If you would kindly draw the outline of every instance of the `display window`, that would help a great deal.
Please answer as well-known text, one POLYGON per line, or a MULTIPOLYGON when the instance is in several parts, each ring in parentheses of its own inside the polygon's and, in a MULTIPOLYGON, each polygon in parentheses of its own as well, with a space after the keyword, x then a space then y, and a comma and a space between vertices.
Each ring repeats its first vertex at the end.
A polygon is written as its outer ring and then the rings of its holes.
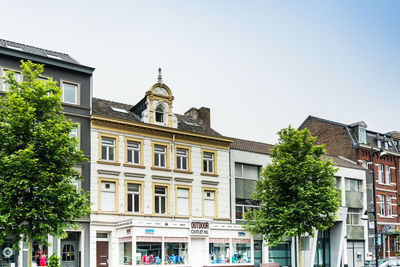
POLYGON ((164 257, 164 264, 173 265, 186 264, 188 263, 187 258, 188 260, 188 246, 187 242, 182 243, 176 242, 172 242, 170 243, 164 243, 164 250, 165 248, 164 257))
POLYGON ((129 242, 120 242, 119 245, 119 250, 120 254, 119 264, 122 265, 132 265, 132 259, 133 261, 132 254, 132 243, 131 241, 129 242))
POLYGON ((13 267, 18 265, 18 258, 19 252, 13 249, 14 241, 13 243, 14 237, 15 236, 7 236, 4 242, 0 247, 0 267, 13 267))
POLYGON ((251 257, 251 240, 243 239, 234 239, 236 238, 232 239, 232 263, 250 263, 252 262, 251 257))
POLYGON ((230 248, 229 239, 223 239, 225 238, 217 239, 212 240, 210 237, 209 250, 210 263, 213 264, 223 264, 230 263, 230 248))
POLYGON ((136 245, 136 264, 141 265, 157 265, 161 264, 162 254, 162 243, 160 242, 137 242, 136 245))
POLYGON ((32 266, 47 266, 48 256, 48 249, 46 245, 43 245, 36 241, 34 241, 32 245, 32 266))

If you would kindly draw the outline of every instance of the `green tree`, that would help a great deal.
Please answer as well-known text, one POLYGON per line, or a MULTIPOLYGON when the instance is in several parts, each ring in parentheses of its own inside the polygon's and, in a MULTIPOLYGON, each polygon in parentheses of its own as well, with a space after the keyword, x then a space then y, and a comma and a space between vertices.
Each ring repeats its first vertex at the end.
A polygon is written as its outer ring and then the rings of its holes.
POLYGON ((71 227, 78 227, 76 220, 86 215, 90 210, 87 194, 81 190, 76 190, 73 184, 74 179, 81 179, 78 173, 72 169, 74 165, 86 160, 81 151, 77 149, 77 139, 69 135, 76 126, 71 120, 67 120, 63 114, 60 100, 61 92, 54 81, 49 80, 45 81, 38 78, 43 71, 43 65, 21 61, 23 82, 19 83, 14 78, 12 73, 8 72, 4 78, 6 83, 10 85, 9 90, 0 101, 0 209, 0 242, 4 242, 5 236, 10 233, 16 234, 15 243, 16 250, 20 240, 28 241, 28 267, 32 265, 32 240, 43 241, 48 234, 58 237, 66 237, 65 229, 71 227))
POLYGON ((256 184, 256 189, 252 196, 252 200, 259 202, 259 208, 244 214, 247 221, 246 228, 253 233, 262 233, 268 246, 274 246, 283 241, 284 237, 298 237, 299 243, 299 254, 301 267, 301 235, 307 233, 313 237, 316 230, 324 230, 332 226, 336 219, 336 213, 340 205, 340 193, 336 190, 334 175, 337 170, 329 159, 321 159, 325 152, 323 145, 315 145, 316 138, 311 136, 310 132, 306 129, 299 131, 290 127, 278 131, 279 138, 278 143, 273 147, 271 155, 272 163, 266 166, 256 184))

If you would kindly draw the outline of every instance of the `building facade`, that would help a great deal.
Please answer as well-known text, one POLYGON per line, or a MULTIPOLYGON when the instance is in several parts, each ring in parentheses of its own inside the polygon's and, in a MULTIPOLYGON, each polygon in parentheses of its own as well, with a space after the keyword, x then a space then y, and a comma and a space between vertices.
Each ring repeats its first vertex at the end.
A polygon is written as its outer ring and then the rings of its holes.
MULTIPOLYGON (((348 125, 310 116, 301 124, 300 129, 306 128, 310 130, 313 135, 317 137, 317 143, 324 144, 328 154, 332 155, 345 157, 372 171, 376 175, 372 178, 368 179, 367 192, 369 200, 368 203, 371 203, 373 199, 372 190, 372 182, 374 182, 376 187, 376 205, 379 239, 378 237, 379 257, 389 257, 396 256, 400 251, 398 231, 400 230, 398 204, 399 202, 397 197, 399 188, 398 180, 399 176, 399 158, 398 145, 392 137, 390 133, 381 133, 368 130, 367 126, 364 122, 360 122, 348 125)), ((373 223, 373 206, 368 206, 369 218, 373 223)), ((373 241, 371 237, 369 244, 368 252, 374 254, 373 241)), ((374 235, 374 230, 372 226, 369 232, 370 236, 374 235)))
MULTIPOLYGON (((20 69, 20 60, 30 60, 36 63, 44 64, 44 71, 41 78, 55 80, 62 91, 62 104, 65 116, 71 119, 79 124, 72 134, 77 137, 80 142, 79 147, 87 158, 90 159, 90 119, 92 88, 92 78, 93 68, 82 65, 67 54, 52 51, 0 39, 0 75, 3 76, 6 71, 13 71, 15 79, 21 83, 23 79, 20 69)), ((42 251, 49 255, 56 251, 61 258, 63 267, 66 266, 76 267, 81 266, 89 266, 89 215, 85 218, 81 218, 79 221, 81 227, 77 230, 68 230, 68 237, 63 241, 49 236, 50 247, 34 242, 33 247, 33 260, 36 261, 38 257, 38 251, 42 251)), ((26 244, 20 244, 20 251, 13 251, 11 256, 4 253, 0 253, 0 266, 27 266, 28 249, 26 244)), ((82 174, 84 180, 76 185, 87 191, 90 190, 90 162, 84 162, 75 168, 82 174)), ((0 251, 12 247, 13 243, 13 237, 9 236, 4 244, 0 247, 0 251)), ((8 89, 7 85, 0 78, 0 93, 7 91, 8 89)))
POLYGON ((236 265, 245 266, 253 266, 254 252, 253 238, 239 225, 231 224, 230 168, 229 149, 232 139, 220 135, 210 127, 210 110, 206 108, 192 108, 183 115, 173 113, 172 108, 174 98, 170 89, 162 82, 161 75, 158 81, 145 93, 145 97, 133 105, 124 104, 100 99, 93 99, 92 134, 92 159, 91 200, 92 204, 90 253, 92 267, 99 267, 153 264, 157 265, 204 266, 236 265))

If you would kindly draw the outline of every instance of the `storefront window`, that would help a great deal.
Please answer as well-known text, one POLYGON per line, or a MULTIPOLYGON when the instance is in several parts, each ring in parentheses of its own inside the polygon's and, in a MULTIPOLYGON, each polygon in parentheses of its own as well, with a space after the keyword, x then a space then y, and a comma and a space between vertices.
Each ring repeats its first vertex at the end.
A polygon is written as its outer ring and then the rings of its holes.
POLYGON ((18 251, 14 250, 13 248, 13 244, 14 236, 7 236, 4 243, 0 246, 0 267, 13 267, 18 265, 18 251))
POLYGON ((250 241, 249 243, 243 244, 239 243, 235 243, 233 244, 232 263, 250 263, 251 261, 251 246, 250 241))
MULTIPOLYGON (((39 244, 38 242, 34 241, 32 247, 32 262, 36 263, 38 267, 40 264, 41 260, 43 265, 43 262, 47 262, 48 258, 48 251, 47 246, 39 244)), ((47 267, 47 264, 46 265, 47 267)))
POLYGON ((229 243, 210 243, 209 246, 209 250, 210 260, 211 264, 217 264, 230 263, 230 254, 229 243))
POLYGON ((119 265, 132 265, 132 242, 122 242, 124 243, 119 243, 120 259, 119 265))
POLYGON ((165 250, 164 259, 164 264, 187 264, 187 260, 188 256, 187 251, 188 246, 187 243, 165 243, 164 246, 165 250))
MULTIPOLYGON (((282 266, 291 266, 291 242, 283 242, 274 247, 269 247, 269 257, 270 261, 274 263, 278 263, 282 266)), ((303 239, 301 240, 305 240, 307 239, 303 239)))
POLYGON ((136 263, 141 265, 156 264, 161 264, 161 259, 162 243, 160 242, 137 242, 136 245, 136 263))

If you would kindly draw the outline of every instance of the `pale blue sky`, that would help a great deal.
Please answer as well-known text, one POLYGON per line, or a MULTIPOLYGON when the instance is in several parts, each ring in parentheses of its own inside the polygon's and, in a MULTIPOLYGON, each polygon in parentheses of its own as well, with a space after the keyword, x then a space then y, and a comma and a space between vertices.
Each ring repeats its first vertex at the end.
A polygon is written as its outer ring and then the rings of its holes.
POLYGON ((272 143, 276 141, 276 131, 291 124, 296 128, 309 114, 349 124, 363 119, 371 129, 383 132, 399 129, 400 108, 400 1, 260 1, 166 1, 25 1, 19 1, 18 7, 11 1, 2 1, 0 38, 67 53, 82 63, 96 68, 94 76, 94 96, 132 104, 138 102, 157 78, 157 67, 162 66, 164 82, 171 88, 175 97, 174 113, 183 113, 191 107, 207 106, 211 108, 212 127, 224 135, 272 143))

